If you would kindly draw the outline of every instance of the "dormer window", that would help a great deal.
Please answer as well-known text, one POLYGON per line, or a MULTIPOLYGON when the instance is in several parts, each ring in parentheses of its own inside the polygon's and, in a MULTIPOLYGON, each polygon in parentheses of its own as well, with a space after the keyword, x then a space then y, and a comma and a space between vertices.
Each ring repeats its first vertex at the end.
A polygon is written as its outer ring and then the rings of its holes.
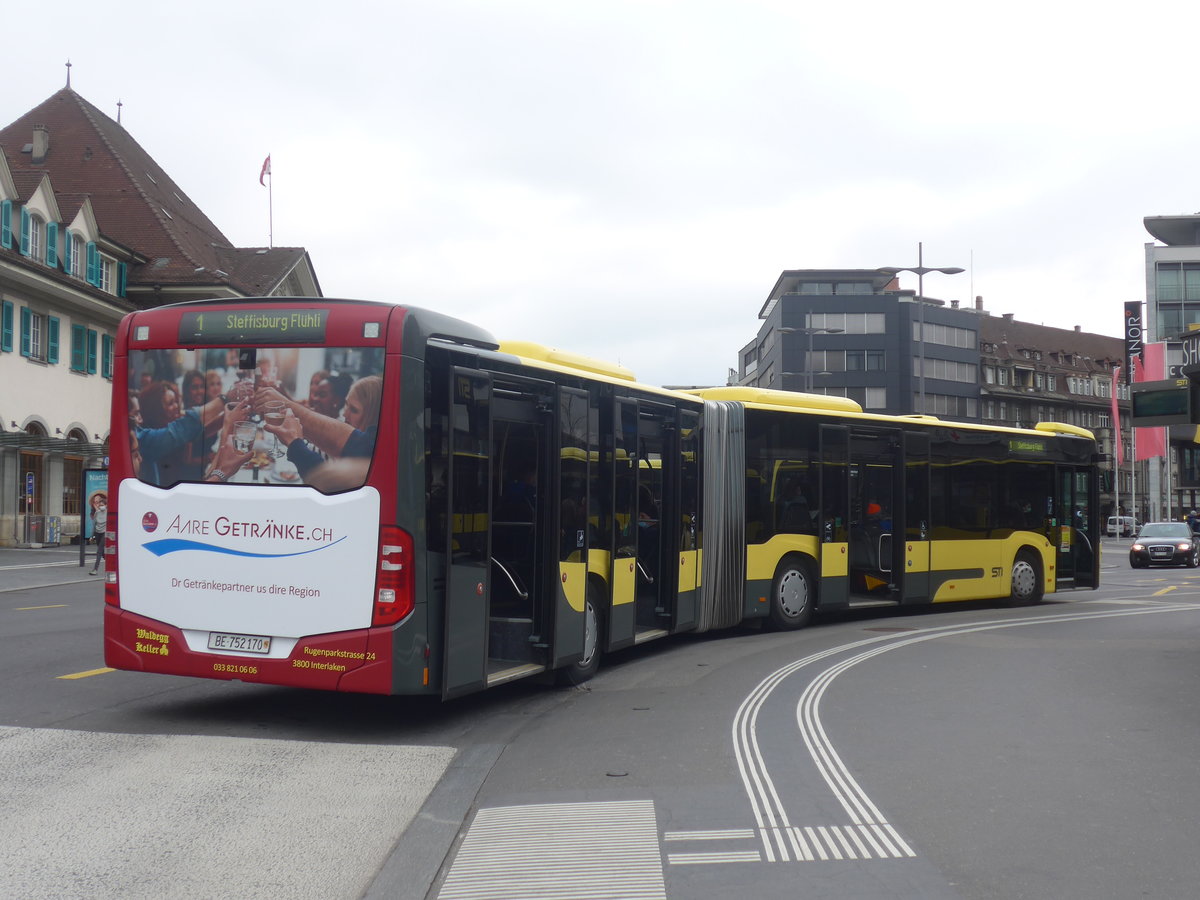
POLYGON ((116 281, 115 277, 116 267, 116 263, 112 258, 102 255, 100 256, 99 288, 107 293, 115 293, 115 287, 116 281))
POLYGON ((31 214, 29 222, 29 229, 27 246, 28 250, 27 255, 38 261, 43 261, 45 226, 44 220, 36 214, 31 214))
POLYGON ((86 281, 103 291, 121 297, 126 296, 126 264, 118 261, 100 251, 95 242, 87 242, 86 247, 86 281))
POLYGON ((58 227, 56 223, 48 223, 41 215, 23 207, 21 213, 20 254, 52 267, 57 267, 57 233, 58 227))
POLYGON ((79 235, 71 234, 65 249, 65 268, 68 274, 77 278, 83 278, 83 273, 85 246, 85 240, 79 235))

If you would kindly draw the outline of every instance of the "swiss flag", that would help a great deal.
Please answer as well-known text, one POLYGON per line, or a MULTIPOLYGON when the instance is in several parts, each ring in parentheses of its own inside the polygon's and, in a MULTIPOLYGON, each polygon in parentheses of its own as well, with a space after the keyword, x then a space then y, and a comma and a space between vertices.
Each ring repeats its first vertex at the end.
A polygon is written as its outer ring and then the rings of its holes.
POLYGON ((260 174, 260 185, 265 185, 265 177, 271 174, 271 157, 269 154, 263 162, 260 174))

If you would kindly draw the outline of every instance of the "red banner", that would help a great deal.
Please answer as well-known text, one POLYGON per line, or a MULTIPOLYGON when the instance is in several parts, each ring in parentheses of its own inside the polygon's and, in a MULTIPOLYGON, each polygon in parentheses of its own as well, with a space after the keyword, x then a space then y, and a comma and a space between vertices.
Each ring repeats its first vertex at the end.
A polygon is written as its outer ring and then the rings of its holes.
MULTIPOLYGON (((1134 382, 1165 380, 1165 343, 1157 342, 1143 344, 1143 359, 1140 363, 1134 356, 1134 382)), ((1140 461, 1160 457, 1166 454, 1166 428, 1162 426, 1137 428, 1135 432, 1136 438, 1136 460, 1140 461)))

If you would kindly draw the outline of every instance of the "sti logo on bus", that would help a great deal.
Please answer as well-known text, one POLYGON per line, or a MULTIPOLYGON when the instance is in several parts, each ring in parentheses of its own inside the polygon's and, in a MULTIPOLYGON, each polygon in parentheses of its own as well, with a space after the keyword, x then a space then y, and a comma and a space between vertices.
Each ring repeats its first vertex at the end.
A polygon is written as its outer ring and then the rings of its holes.
POLYGON ((147 511, 142 518, 142 527, 147 532, 154 532, 157 528, 159 523, 157 515, 151 511, 147 511))

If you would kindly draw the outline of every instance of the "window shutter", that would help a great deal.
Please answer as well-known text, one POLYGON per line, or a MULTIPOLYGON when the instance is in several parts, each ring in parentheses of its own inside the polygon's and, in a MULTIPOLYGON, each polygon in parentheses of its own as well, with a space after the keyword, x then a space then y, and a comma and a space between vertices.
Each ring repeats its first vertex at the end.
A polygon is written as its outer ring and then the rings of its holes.
POLYGON ((101 375, 106 378, 111 378, 113 374, 113 360, 114 340, 112 336, 105 334, 102 338, 101 375))
POLYGON ((7 248, 11 248, 12 244, 12 201, 6 199, 0 202, 0 246, 7 248))
POLYGON ((21 332, 20 355, 27 357, 31 356, 31 325, 32 315, 29 307, 23 306, 21 309, 21 332))
POLYGON ((95 242, 88 241, 87 245, 86 268, 86 281, 90 284, 97 285, 99 280, 99 269, 98 260, 99 254, 95 242))
POLYGON ((68 274, 71 274, 72 233, 69 228, 63 228, 63 251, 62 255, 63 265, 63 271, 68 274))
POLYGON ((86 334, 84 325, 73 325, 71 327, 71 357, 70 368, 75 371, 84 371, 86 361, 85 348, 86 334))
POLYGON ((49 222, 46 227, 46 249, 45 264, 51 267, 57 268, 58 264, 58 257, 57 253, 58 247, 58 223, 54 222, 49 222))
POLYGON ((117 296, 122 297, 126 297, 127 273, 127 264, 123 262, 118 262, 118 273, 117 296))
POLYGON ((3 301, 2 308, 0 312, 0 351, 11 352, 13 348, 13 303, 10 301, 3 301))
POLYGON ((30 238, 31 220, 29 212, 27 208, 21 207, 21 225, 20 246, 19 251, 21 255, 30 256, 30 238))
POLYGON ((48 342, 47 347, 47 362, 51 364, 57 364, 59 361, 59 349, 60 321, 58 317, 48 316, 47 319, 48 342))
POLYGON ((97 332, 91 329, 87 329, 87 364, 86 371, 90 374, 95 374, 97 370, 97 332))

